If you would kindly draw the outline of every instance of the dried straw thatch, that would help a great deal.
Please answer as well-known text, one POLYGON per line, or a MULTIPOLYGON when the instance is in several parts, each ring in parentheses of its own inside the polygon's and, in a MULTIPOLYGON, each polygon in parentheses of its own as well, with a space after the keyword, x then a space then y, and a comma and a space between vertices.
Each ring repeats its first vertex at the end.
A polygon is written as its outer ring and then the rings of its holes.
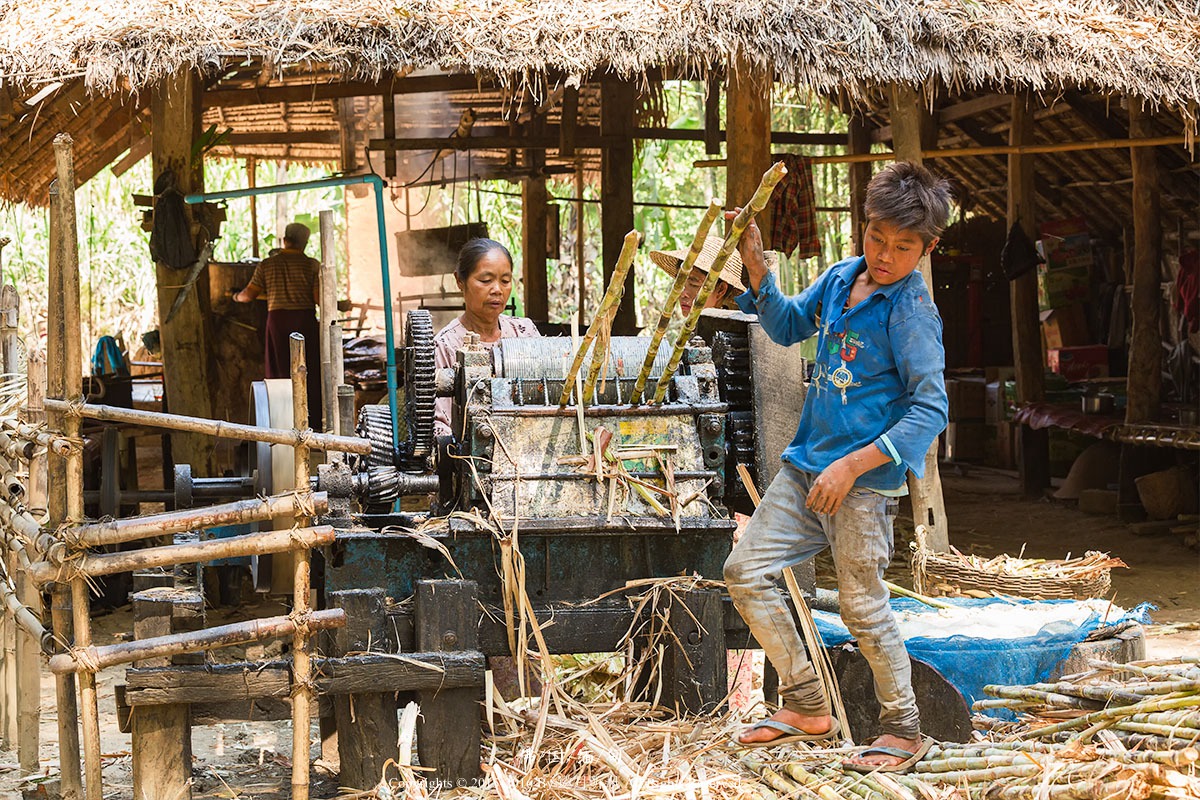
POLYGON ((138 90, 177 70, 192 67, 209 70, 254 56, 271 65, 320 64, 354 77, 373 78, 399 70, 430 65, 521 81, 549 71, 582 76, 606 68, 628 77, 662 64, 704 69, 727 62, 738 49, 752 60, 771 65, 783 80, 860 98, 869 87, 898 82, 962 89, 1021 87, 1050 92, 1074 85, 1106 93, 1138 96, 1182 109, 1200 100, 1200 14, 1191 0, 1017 0, 990 2, 935 0, 830 3, 811 0, 484 0, 398 0, 389 4, 320 0, 222 0, 102 2, 98 0, 0 0, 0 81, 24 87, 81 76, 91 91, 138 90))

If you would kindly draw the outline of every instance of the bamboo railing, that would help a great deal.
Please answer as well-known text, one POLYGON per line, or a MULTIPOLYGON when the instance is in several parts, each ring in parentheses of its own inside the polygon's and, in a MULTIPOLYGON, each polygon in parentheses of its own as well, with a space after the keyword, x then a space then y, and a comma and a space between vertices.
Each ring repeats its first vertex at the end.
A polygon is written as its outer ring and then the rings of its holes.
MULTIPOLYGON (((46 651, 56 682, 62 797, 103 800, 96 672, 108 667, 282 637, 293 638, 293 798, 308 798, 309 731, 313 700, 310 647, 315 633, 347 624, 344 610, 313 611, 311 601, 310 550, 333 542, 334 528, 311 523, 328 509, 328 495, 310 490, 309 450, 369 454, 371 444, 361 438, 309 431, 303 337, 292 334, 293 427, 264 428, 185 416, 83 403, 73 156, 70 136, 61 135, 54 142, 58 179, 51 206, 50 295, 62 299, 48 308, 47 360, 34 353, 29 360, 29 407, 19 420, 3 420, 0 427, 0 616, 24 642, 19 669, 35 705, 22 711, 18 734, 22 771, 37 772, 39 652, 46 651), (294 448, 296 490, 272 496, 116 520, 94 521, 84 519, 81 423, 84 418, 135 424, 294 448), (280 553, 295 553, 293 612, 289 615, 109 644, 94 644, 91 637, 89 579, 149 567, 199 563, 225 558, 280 553), (91 552, 95 548, 222 526, 267 522, 295 517, 294 527, 203 541, 153 545, 121 552, 91 552), (50 631, 43 624, 38 586, 48 586, 52 599, 50 631)), ((0 323, 0 339, 16 327, 0 323)), ((0 356, 17 350, 0 341, 0 356)))

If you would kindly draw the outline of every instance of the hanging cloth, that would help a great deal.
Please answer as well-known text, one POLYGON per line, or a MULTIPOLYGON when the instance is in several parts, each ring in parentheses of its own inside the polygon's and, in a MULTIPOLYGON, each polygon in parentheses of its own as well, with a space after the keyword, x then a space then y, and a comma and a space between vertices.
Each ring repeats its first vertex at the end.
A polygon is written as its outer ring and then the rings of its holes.
POLYGON ((780 158, 787 170, 787 174, 777 186, 771 198, 771 239, 769 248, 790 256, 794 249, 796 258, 805 259, 817 256, 821 249, 817 230, 815 194, 809 158, 793 154, 785 154, 780 158))

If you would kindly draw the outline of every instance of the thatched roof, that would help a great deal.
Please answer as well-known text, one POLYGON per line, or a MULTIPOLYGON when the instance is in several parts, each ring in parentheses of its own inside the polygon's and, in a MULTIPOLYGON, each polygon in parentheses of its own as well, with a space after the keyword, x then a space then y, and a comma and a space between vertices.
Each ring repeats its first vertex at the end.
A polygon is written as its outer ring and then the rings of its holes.
POLYGON ((808 85, 822 92, 861 96, 867 88, 899 81, 960 89, 1021 87, 1050 93, 1068 87, 1146 98, 1182 109, 1200 100, 1200 15, 1193 0, 1021 0, 978 2, 967 0, 842 0, 654 0, 396 0, 388 4, 358 0, 199 0, 160 2, 147 0, 0 0, 0 81, 24 88, 80 76, 92 92, 136 91, 177 70, 196 66, 209 72, 251 56, 277 66, 318 63, 353 77, 371 78, 429 64, 450 70, 494 74, 507 81, 549 72, 578 76, 609 68, 627 77, 662 64, 706 68, 724 63, 739 49, 752 59, 772 65, 782 80, 808 85))

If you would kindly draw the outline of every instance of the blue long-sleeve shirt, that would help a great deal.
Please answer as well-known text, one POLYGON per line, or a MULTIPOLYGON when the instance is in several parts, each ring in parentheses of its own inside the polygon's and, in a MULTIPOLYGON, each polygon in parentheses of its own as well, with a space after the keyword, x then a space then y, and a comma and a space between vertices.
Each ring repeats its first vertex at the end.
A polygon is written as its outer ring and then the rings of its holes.
POLYGON ((922 477, 926 451, 948 422, 948 402, 943 379, 944 361, 941 320, 920 271, 915 271, 901 281, 881 287, 848 311, 844 308, 857 275, 866 267, 863 256, 835 263, 797 297, 783 296, 772 273, 763 279, 757 296, 749 290, 736 299, 744 313, 757 313, 760 324, 774 342, 788 346, 818 335, 816 362, 796 435, 782 458, 803 470, 819 473, 837 460, 871 442, 892 460, 860 476, 855 485, 891 493, 904 486, 906 469, 922 477))

